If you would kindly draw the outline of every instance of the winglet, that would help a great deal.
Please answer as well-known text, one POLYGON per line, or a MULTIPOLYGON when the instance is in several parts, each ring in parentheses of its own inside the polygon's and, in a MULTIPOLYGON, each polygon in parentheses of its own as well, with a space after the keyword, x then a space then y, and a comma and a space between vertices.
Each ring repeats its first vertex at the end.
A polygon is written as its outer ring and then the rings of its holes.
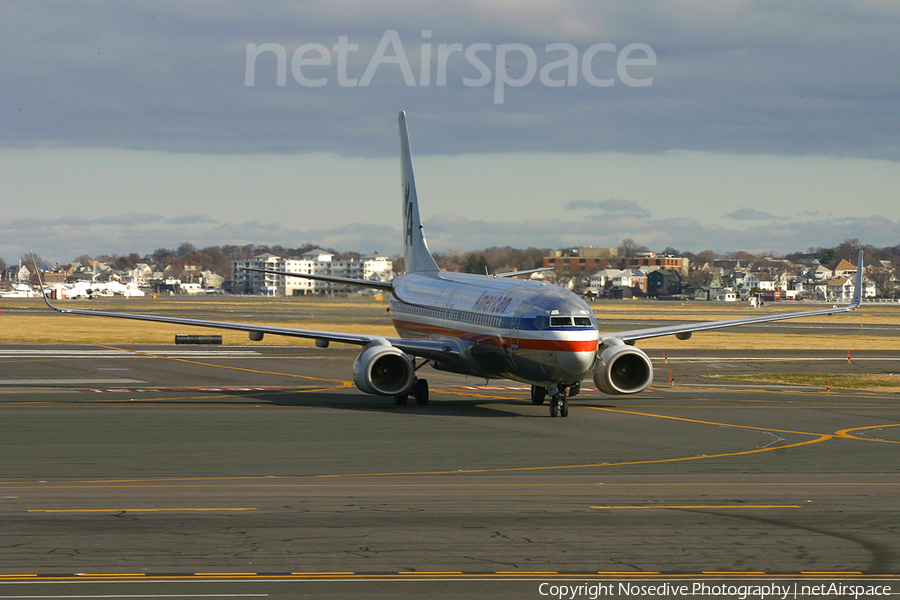
POLYGON ((40 270, 37 265, 35 256, 32 250, 30 254, 32 264, 36 275, 38 280, 38 283, 41 294, 41 296, 45 302, 51 309, 62 312, 61 309, 54 306, 50 303, 43 284, 42 277, 40 270))
POLYGON ((419 211, 405 112, 401 111, 398 118, 399 122, 403 208, 404 250, 406 273, 428 271, 440 271, 439 267, 428 249, 425 239, 419 211))
POLYGON ((859 252, 856 279, 855 277, 854 294, 851 303, 848 307, 852 310, 859 308, 861 304, 863 291, 863 251, 861 248, 859 252))

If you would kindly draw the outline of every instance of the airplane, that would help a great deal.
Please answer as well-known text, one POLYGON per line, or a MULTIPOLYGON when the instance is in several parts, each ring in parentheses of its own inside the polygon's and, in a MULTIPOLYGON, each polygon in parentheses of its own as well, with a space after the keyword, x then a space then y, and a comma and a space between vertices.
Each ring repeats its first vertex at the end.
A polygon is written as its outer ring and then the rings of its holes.
POLYGON ((601 332, 592 308, 576 294, 547 282, 514 279, 525 271, 486 275, 441 271, 428 248, 420 215, 405 112, 399 112, 399 122, 405 273, 388 282, 250 268, 246 270, 378 289, 390 294, 389 309, 398 337, 394 337, 138 314, 64 308, 51 304, 38 278, 45 301, 52 310, 67 314, 119 318, 246 331, 250 339, 258 342, 267 334, 313 339, 319 348, 327 348, 331 342, 361 346, 353 367, 353 380, 357 388, 368 395, 393 396, 397 405, 405 405, 410 397, 423 406, 429 400, 428 380, 418 377, 419 370, 427 364, 437 370, 487 379, 510 379, 530 385, 532 404, 541 405, 549 395, 550 417, 569 416, 568 398, 578 395, 583 380, 590 376, 599 391, 614 395, 632 395, 644 391, 653 383, 653 365, 647 354, 633 345, 639 340, 668 335, 687 340, 693 332, 788 319, 853 311, 860 306, 862 289, 862 250, 859 259, 854 295, 849 305, 824 309, 614 332, 601 332))

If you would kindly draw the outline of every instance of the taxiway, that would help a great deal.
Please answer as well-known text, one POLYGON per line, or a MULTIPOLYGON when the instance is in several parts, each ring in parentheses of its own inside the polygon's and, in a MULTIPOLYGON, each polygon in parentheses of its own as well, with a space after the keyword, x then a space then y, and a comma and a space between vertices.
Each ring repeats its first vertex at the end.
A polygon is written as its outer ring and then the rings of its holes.
POLYGON ((433 394, 429 406, 404 406, 358 392, 349 380, 353 348, 202 347, 0 346, 0 520, 0 585, 24 582, 58 594, 70 583, 127 585, 143 593, 175 589, 242 590, 289 596, 287 582, 303 582, 305 592, 327 596, 365 581, 404 581, 384 593, 394 597, 452 583, 461 597, 481 585, 536 593, 539 578, 576 578, 762 576, 769 578, 891 576, 900 572, 900 522, 896 500, 900 485, 900 394, 721 383, 705 376, 726 372, 900 372, 900 352, 838 352, 668 351, 653 351, 657 384, 637 397, 609 397, 590 390, 573 399, 568 419, 549 419, 546 406, 533 406, 523 385, 482 381, 427 371, 433 394))

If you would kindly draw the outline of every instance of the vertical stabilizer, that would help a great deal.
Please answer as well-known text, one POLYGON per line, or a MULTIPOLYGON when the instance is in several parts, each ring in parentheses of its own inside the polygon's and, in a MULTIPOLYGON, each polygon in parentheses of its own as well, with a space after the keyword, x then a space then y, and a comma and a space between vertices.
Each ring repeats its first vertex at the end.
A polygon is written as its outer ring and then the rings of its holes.
POLYGON ((403 208, 404 250, 406 273, 440 270, 429 250, 425 239, 419 211, 414 175, 413 171, 405 112, 399 112, 399 123, 401 164, 403 208))

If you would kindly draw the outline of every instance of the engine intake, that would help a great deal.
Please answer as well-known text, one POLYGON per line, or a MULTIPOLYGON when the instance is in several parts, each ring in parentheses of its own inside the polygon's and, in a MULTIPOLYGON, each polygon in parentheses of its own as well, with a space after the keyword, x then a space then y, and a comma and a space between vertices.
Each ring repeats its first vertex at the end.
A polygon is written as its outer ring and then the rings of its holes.
POLYGON ((369 345, 363 352, 359 354, 354 364, 353 371, 354 382, 359 390, 369 394, 392 396, 408 393, 412 388, 415 376, 415 366, 411 358, 400 350, 388 344, 369 345))
POLYGON ((606 394, 617 395, 623 395, 639 393, 649 387, 653 380, 653 366, 648 356, 642 350, 623 344, 608 346, 599 353, 593 369, 593 380, 598 389, 606 394))

